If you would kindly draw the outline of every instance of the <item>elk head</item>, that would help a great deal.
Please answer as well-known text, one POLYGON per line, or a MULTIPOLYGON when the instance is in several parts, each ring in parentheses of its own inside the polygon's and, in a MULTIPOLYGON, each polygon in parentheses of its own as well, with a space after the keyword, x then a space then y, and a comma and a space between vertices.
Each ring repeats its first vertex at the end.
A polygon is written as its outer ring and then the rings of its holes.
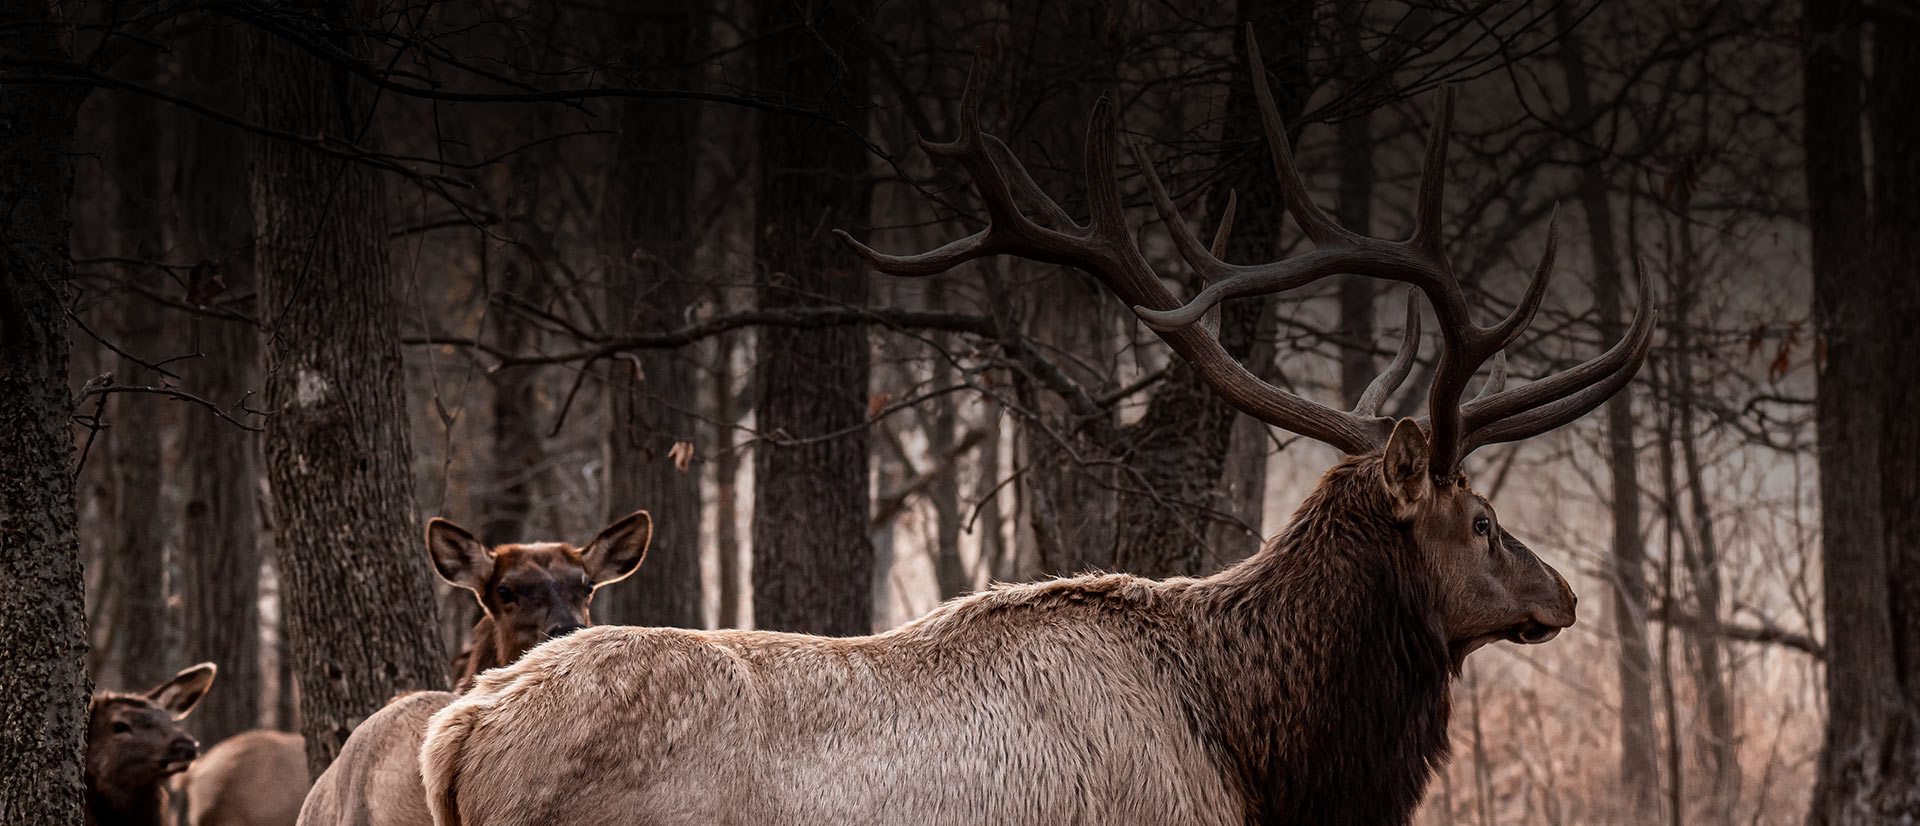
POLYGON ((176 676, 144 693, 101 692, 90 698, 84 774, 89 792, 115 809, 125 809, 159 792, 160 784, 169 776, 184 770, 197 756, 197 742, 180 729, 176 722, 185 717, 211 686, 217 670, 213 663, 203 663, 181 670, 176 676))
POLYGON ((1183 305, 1143 253, 1127 220, 1115 168, 1117 139, 1112 107, 1104 97, 1095 107, 1085 143, 1089 222, 1081 225, 1039 187, 1003 142, 980 131, 978 87, 970 75, 952 142, 920 142, 930 156, 962 165, 980 196, 989 224, 979 232, 925 253, 899 256, 880 253, 836 230, 843 241, 881 273, 912 277, 936 275, 972 259, 1004 254, 1082 269, 1122 299, 1225 401, 1265 422, 1379 462, 1381 480, 1435 593, 1438 615, 1456 658, 1495 639, 1543 643, 1574 621, 1574 597, 1562 578, 1502 528, 1487 501, 1467 488, 1460 463, 1477 446, 1528 438, 1571 422, 1605 401, 1630 380, 1650 349, 1654 315, 1643 272, 1634 323, 1620 342, 1582 365, 1507 389, 1503 349, 1523 333, 1542 300, 1555 257, 1552 221, 1542 259, 1512 313, 1493 326, 1478 326, 1443 249, 1440 214, 1453 95, 1441 89, 1418 192, 1414 233, 1401 242, 1364 236, 1338 225, 1311 201, 1293 156, 1250 29, 1247 34, 1254 89, 1284 206, 1316 249, 1297 257, 1267 263, 1229 264, 1220 258, 1232 220, 1231 201, 1211 249, 1189 228, 1139 144, 1131 147, 1158 215, 1169 228, 1178 255, 1205 286, 1183 305), (1406 336, 1396 357, 1349 411, 1326 406, 1262 381, 1226 352, 1216 336, 1212 313, 1222 301, 1295 289, 1336 274, 1353 274, 1410 284, 1406 336), (1441 341, 1424 419, 1398 421, 1380 414, 1382 406, 1408 376, 1419 347, 1419 294, 1432 305, 1441 341), (1468 383, 1490 359, 1492 372, 1476 398, 1461 401, 1468 383))
POLYGON ((429 520, 426 537, 429 554, 438 573, 448 582, 471 591, 492 623, 498 663, 480 663, 480 668, 513 662, 529 649, 546 640, 565 635, 591 624, 588 606, 596 589, 628 577, 640 566, 651 538, 651 521, 647 511, 636 511, 606 527, 583 549, 563 543, 514 543, 488 548, 465 529, 443 518, 429 520))

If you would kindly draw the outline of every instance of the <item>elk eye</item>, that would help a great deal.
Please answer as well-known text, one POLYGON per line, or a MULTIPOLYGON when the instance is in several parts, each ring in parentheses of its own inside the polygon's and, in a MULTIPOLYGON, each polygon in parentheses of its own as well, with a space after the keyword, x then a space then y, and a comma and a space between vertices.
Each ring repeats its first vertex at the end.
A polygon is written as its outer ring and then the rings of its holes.
POLYGON ((1490 529, 1490 520, 1484 516, 1476 518, 1473 524, 1473 528, 1476 535, 1484 536, 1488 534, 1490 529))
POLYGON ((131 732, 131 728, 126 722, 116 721, 112 725, 112 732, 116 734, 123 734, 131 732))
POLYGON ((511 589, 505 586, 501 586, 496 589, 496 597, 503 603, 511 603, 515 601, 515 595, 511 589))

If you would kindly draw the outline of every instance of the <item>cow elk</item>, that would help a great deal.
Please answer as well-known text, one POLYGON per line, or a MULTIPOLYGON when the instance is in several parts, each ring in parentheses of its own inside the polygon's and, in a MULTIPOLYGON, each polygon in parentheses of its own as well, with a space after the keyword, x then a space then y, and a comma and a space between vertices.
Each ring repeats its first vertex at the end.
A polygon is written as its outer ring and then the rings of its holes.
POLYGON ((85 822, 90 826, 159 826, 166 823, 168 778, 186 769, 199 753, 197 743, 177 726, 211 686, 217 670, 213 663, 202 663, 179 671, 173 678, 144 693, 98 692, 90 698, 86 738, 84 774, 86 793, 85 822))
MULTIPOLYGON (((640 566, 652 537, 650 514, 638 510, 606 527, 582 549, 563 543, 506 544, 489 549, 468 532, 443 519, 431 520, 427 530, 427 548, 437 570, 450 582, 474 592, 485 614, 474 629, 472 649, 456 664, 456 691, 465 691, 479 672, 511 664, 528 650, 549 639, 569 634, 590 625, 589 604, 596 589, 628 577, 640 566)), ((418 754, 430 717, 458 696, 447 692, 418 692, 400 696, 358 726, 343 746, 340 755, 318 779, 299 812, 299 826, 427 826, 433 821, 425 805, 418 754)))
MULTIPOLYGON (((429 824, 416 758, 429 716, 456 698, 452 692, 424 691, 400 696, 356 727, 334 762, 309 789, 303 741, 298 735, 261 731, 243 733, 214 746, 186 778, 190 826, 292 826, 296 824, 429 824)), ((464 691, 478 672, 510 664, 532 646, 590 625, 589 606, 594 591, 632 575, 642 562, 652 534, 649 513, 638 511, 612 523, 582 549, 563 543, 516 543, 487 548, 468 531, 445 519, 431 519, 426 530, 427 550, 436 570, 449 582, 473 592, 483 614, 471 633, 471 645, 451 664, 457 690, 464 691)))
POLYGON ((1490 642, 1544 643, 1575 620, 1575 596, 1562 578, 1511 535, 1462 473, 1461 461, 1474 447, 1538 435, 1582 416, 1627 383, 1646 355, 1654 326, 1645 286, 1630 332, 1606 352, 1567 371, 1507 390, 1498 358, 1485 390, 1462 402, 1469 379, 1523 330, 1542 300, 1553 257, 1552 237, 1524 295, 1498 325, 1479 327, 1442 251, 1439 223, 1451 96, 1441 91, 1410 240, 1395 242, 1360 236, 1333 223, 1309 200, 1264 79, 1257 70, 1253 84, 1287 209, 1318 249, 1289 260, 1249 265, 1224 263, 1189 230, 1138 147, 1134 154, 1181 258, 1211 284, 1182 306, 1147 261, 1126 221, 1114 168, 1115 128, 1110 105, 1096 106, 1086 143, 1091 223, 1081 226, 1038 187, 1003 143, 979 131, 977 88, 969 81, 954 142, 922 144, 930 155, 966 168, 990 218, 984 231, 920 255, 887 256, 845 239, 880 272, 927 277, 984 256, 1007 255, 1084 269, 1127 303, 1223 398, 1260 420, 1333 445, 1350 455, 1328 470, 1283 530, 1245 561, 1209 577, 1151 580, 1114 573, 995 588, 947 602, 925 617, 878 636, 836 639, 784 633, 631 628, 591 629, 532 652, 514 666, 480 675, 473 689, 434 717, 420 757, 437 826, 525 826, 536 823, 969 824, 1150 823, 1233 824, 1405 824, 1446 747, 1450 681, 1470 652, 1490 642), (1351 411, 1332 409, 1258 380, 1224 352, 1206 315, 1223 300, 1291 289, 1340 272, 1408 283, 1429 300, 1439 321, 1441 345, 1424 420, 1382 418, 1377 412, 1409 372, 1419 341, 1412 312, 1400 353, 1351 411))

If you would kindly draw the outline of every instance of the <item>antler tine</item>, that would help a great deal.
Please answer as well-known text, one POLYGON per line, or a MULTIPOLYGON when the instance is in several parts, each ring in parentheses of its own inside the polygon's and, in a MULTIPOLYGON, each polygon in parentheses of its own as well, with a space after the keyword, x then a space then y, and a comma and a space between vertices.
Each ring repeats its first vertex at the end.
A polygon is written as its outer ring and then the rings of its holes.
POLYGON ((1388 367, 1367 386, 1353 408, 1353 413, 1365 416, 1379 416, 1382 407, 1386 401, 1401 385, 1410 373, 1418 350, 1420 321, 1418 291, 1409 288, 1407 299, 1407 315, 1402 343, 1388 367))
POLYGON ((982 132, 979 117, 979 106, 982 95, 978 81, 979 72, 983 58, 984 45, 977 49, 970 63, 957 116, 957 133, 953 140, 942 142, 936 142, 916 133, 916 141, 930 156, 941 159, 961 159, 977 150, 982 132))
MULTIPOLYGON (((1176 248, 1182 259, 1206 282, 1212 284, 1230 272, 1231 268, 1219 259, 1220 251, 1210 252, 1201 245, 1198 237, 1173 203, 1144 148, 1137 142, 1133 142, 1130 148, 1145 179, 1151 199, 1158 214, 1167 226, 1176 248)), ((1157 325, 1155 319, 1162 316, 1179 313, 1185 309, 1170 311, 1155 311, 1136 306, 1134 310, 1150 328, 1158 330, 1177 328, 1186 324, 1175 324, 1164 328, 1157 325)), ((1219 230, 1216 248, 1223 243, 1231 222, 1231 211, 1219 230)), ((1209 308, 1203 307, 1192 315, 1196 320, 1209 308)))
POLYGON ((992 161, 1007 174, 1007 179, 1015 193, 1044 214, 1052 227, 1063 232, 1077 233, 1087 229, 1071 218, 1058 202, 1044 192, 1025 167, 1013 154, 1010 148, 996 136, 985 134, 982 138, 992 161))
POLYGON ((1224 257, 1237 210, 1237 191, 1230 189, 1227 203, 1224 208, 1214 239, 1209 251, 1213 258, 1220 259, 1224 257))
POLYGON ((1501 351, 1494 356, 1491 370, 1487 380, 1476 395, 1473 401, 1478 401, 1504 389, 1508 375, 1508 360, 1505 352, 1501 351))
POLYGON ((1417 196, 1416 226, 1410 243, 1422 249, 1437 259, 1444 261, 1440 214, 1444 193, 1446 162, 1449 146, 1453 104, 1453 91, 1451 85, 1443 84, 1439 88, 1417 196))
POLYGON ((1085 144, 1085 172, 1092 234, 1109 238, 1132 235, 1127 224, 1116 171, 1116 152, 1117 136, 1112 101, 1103 94, 1095 104, 1089 121, 1085 144))
POLYGON ((1497 352, 1511 343, 1528 327, 1542 302, 1555 263, 1557 244, 1557 218, 1558 206, 1556 202, 1549 219, 1545 248, 1525 294, 1510 314, 1498 324, 1484 331, 1485 345, 1497 352))
POLYGON ((1608 399, 1632 379, 1650 350, 1657 316, 1645 271, 1635 260, 1640 297, 1630 328, 1621 339, 1606 351, 1569 370, 1515 388, 1494 392, 1463 407, 1462 418, 1466 425, 1463 452, 1488 444, 1519 440, 1540 434, 1571 422, 1608 399))
POLYGON ((1283 203, 1307 237, 1317 246, 1353 239, 1353 234, 1330 219, 1311 201, 1294 158, 1284 125, 1267 84, 1265 65, 1261 57, 1253 26, 1249 23, 1246 27, 1249 66, 1256 99, 1283 203))
POLYGON ((882 253, 855 239, 844 230, 834 229, 833 233, 858 256, 865 260, 875 269, 886 274, 901 277, 927 277, 945 272, 962 263, 996 253, 990 227, 927 252, 911 255, 899 256, 882 253))

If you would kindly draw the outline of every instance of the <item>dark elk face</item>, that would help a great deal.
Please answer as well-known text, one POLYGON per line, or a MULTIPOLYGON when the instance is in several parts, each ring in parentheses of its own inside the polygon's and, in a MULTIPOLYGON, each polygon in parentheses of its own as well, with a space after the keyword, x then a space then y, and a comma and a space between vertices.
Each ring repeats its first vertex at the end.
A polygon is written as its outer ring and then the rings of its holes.
POLYGON ((211 663, 203 663, 180 671, 175 677, 143 694, 104 693, 93 696, 89 710, 85 772, 90 790, 112 799, 123 799, 156 787, 167 777, 184 770, 197 755, 197 742, 178 728, 177 721, 186 716, 210 687, 217 668, 211 663))
POLYGON ((583 549, 562 543, 502 544, 489 550, 468 531, 444 519, 431 519, 427 529, 427 547, 438 573, 450 583, 472 591, 495 625, 496 643, 509 663, 537 644, 591 625, 588 608, 595 589, 627 577, 639 567, 651 539, 650 514, 638 511, 611 524, 583 549))
POLYGON ((1382 475, 1398 517, 1409 524, 1430 582, 1434 582, 1442 621, 1456 665, 1472 650, 1500 639, 1526 644, 1544 643, 1575 622, 1576 597, 1564 579, 1500 526, 1497 516, 1486 499, 1469 489, 1463 476, 1437 485, 1429 469, 1427 439, 1418 424, 1404 419, 1396 427, 1383 454, 1382 475))

